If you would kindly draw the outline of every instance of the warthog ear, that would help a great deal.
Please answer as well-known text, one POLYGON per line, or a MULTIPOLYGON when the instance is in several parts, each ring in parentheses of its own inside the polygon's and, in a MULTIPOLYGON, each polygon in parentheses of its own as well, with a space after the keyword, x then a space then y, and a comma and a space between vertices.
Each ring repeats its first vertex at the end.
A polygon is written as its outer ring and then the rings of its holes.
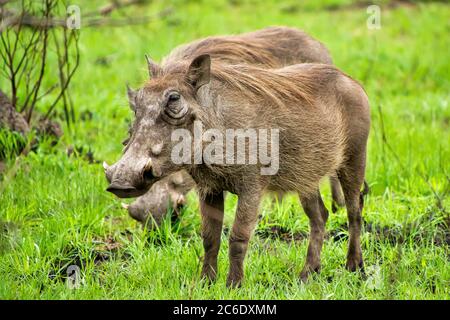
POLYGON ((127 88, 127 93, 130 107, 134 112, 136 109, 136 98, 137 92, 135 91, 127 84, 126 86, 127 88))
POLYGON ((210 73, 211 59, 209 54, 205 54, 199 56, 194 59, 190 65, 186 76, 188 82, 194 87, 196 91, 202 86, 209 83, 210 79, 210 73))
POLYGON ((159 73, 160 72, 160 68, 157 63, 155 63, 146 53, 145 55, 146 61, 147 61, 149 77, 152 78, 156 77, 159 73))

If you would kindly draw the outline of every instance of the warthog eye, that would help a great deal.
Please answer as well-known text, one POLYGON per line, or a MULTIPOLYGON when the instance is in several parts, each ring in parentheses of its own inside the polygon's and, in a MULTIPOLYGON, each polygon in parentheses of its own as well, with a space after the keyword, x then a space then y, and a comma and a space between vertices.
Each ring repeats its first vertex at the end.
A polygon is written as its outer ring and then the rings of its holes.
POLYGON ((168 100, 169 104, 171 102, 177 101, 181 98, 180 97, 179 93, 173 92, 175 93, 171 93, 169 96, 168 100))
POLYGON ((180 98, 181 98, 180 94, 177 92, 171 92, 168 96, 166 105, 164 111, 164 117, 169 123, 174 124, 179 124, 182 119, 186 114, 188 110, 187 104, 183 102, 180 98))

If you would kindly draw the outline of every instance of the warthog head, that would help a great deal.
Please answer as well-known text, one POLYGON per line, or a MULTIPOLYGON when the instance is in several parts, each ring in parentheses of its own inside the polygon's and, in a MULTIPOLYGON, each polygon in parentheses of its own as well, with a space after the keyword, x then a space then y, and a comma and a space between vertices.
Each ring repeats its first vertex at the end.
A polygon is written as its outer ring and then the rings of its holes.
POLYGON ((181 207, 186 204, 185 195, 194 187, 194 183, 191 177, 186 172, 182 171, 168 176, 160 180, 159 183, 155 183, 146 194, 136 199, 133 203, 129 204, 122 203, 122 207, 128 210, 131 217, 144 224, 149 228, 153 227, 153 221, 156 225, 160 225, 163 219, 169 214, 173 219, 177 217, 180 212, 181 207))
POLYGON ((149 69, 151 80, 141 89, 134 91, 128 88, 128 96, 131 108, 135 114, 135 118, 129 139, 125 147, 123 155, 119 161, 110 166, 104 163, 106 177, 110 184, 106 190, 122 198, 141 196, 157 181, 166 176, 183 168, 181 164, 175 164, 171 159, 171 153, 174 142, 171 141, 171 134, 174 130, 183 128, 192 131, 192 125, 195 119, 195 109, 199 108, 195 98, 197 90, 205 84, 209 83, 210 73, 210 55, 201 55, 193 60, 186 68, 180 68, 175 72, 170 71, 164 74, 160 67, 148 59, 149 69))

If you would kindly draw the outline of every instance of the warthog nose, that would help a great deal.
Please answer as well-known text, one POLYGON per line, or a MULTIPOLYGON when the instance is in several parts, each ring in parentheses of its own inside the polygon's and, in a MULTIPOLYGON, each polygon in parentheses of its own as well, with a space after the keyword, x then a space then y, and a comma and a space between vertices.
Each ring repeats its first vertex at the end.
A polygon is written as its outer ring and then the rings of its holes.
POLYGON ((143 176, 144 180, 148 181, 153 179, 155 178, 152 172, 152 169, 148 169, 143 171, 143 176))
POLYGON ((134 197, 137 191, 138 190, 134 187, 129 185, 123 185, 116 183, 118 182, 114 182, 110 184, 106 190, 107 191, 112 193, 121 198, 134 197))
POLYGON ((152 161, 153 160, 149 159, 144 167, 142 171, 142 175, 144 180, 153 180, 151 179, 155 178, 152 171, 152 161))

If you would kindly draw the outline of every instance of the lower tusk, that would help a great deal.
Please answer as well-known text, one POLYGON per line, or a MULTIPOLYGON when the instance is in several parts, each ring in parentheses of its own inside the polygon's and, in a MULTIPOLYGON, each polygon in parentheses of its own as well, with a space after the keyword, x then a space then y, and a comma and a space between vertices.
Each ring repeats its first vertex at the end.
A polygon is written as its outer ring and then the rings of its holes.
POLYGON ((184 196, 183 195, 179 195, 176 202, 177 205, 185 205, 186 201, 184 196))
POLYGON ((121 203, 122 208, 123 208, 127 210, 128 210, 129 206, 129 204, 123 203, 121 203))
POLYGON ((103 163, 103 167, 105 171, 108 170, 109 166, 105 161, 103 163))

